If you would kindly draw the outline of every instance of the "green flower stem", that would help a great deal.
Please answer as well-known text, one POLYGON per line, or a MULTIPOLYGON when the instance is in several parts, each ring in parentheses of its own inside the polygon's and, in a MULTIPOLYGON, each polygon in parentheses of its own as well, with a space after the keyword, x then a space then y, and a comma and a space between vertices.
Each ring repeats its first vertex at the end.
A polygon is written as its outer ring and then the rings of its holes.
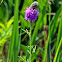
POLYGON ((32 22, 30 20, 30 37, 29 35, 30 39, 30 62, 31 62, 31 30, 32 22))

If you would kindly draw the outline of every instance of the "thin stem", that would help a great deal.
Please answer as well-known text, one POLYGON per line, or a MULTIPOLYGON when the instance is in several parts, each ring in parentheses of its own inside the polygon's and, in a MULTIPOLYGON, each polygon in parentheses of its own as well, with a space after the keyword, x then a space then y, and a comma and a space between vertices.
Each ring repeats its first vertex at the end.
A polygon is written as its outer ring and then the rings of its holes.
POLYGON ((30 62, 31 62, 31 30, 32 22, 30 20, 30 62))

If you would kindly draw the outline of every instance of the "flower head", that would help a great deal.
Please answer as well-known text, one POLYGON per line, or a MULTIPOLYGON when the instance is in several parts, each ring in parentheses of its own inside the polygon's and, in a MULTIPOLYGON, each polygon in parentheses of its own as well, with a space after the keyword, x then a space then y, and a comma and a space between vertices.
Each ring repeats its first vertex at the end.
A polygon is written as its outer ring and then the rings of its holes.
POLYGON ((28 7, 25 11, 25 18, 28 22, 29 20, 32 21, 36 21, 37 19, 37 17, 39 13, 37 10, 38 9, 34 9, 30 7, 28 7))

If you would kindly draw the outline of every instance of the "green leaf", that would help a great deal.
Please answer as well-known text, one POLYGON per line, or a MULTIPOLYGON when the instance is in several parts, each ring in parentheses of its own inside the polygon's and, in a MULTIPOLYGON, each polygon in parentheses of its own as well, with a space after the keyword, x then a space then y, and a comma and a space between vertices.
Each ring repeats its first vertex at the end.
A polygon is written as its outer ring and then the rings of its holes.
POLYGON ((26 53, 29 48, 26 46, 21 44, 20 47, 20 48, 24 51, 25 55, 26 53), (23 48, 24 49, 22 49, 22 48, 23 48))
POLYGON ((14 17, 12 17, 7 23, 7 29, 11 26, 14 21, 14 17))
POLYGON ((9 52, 8 56, 8 60, 7 62, 9 62, 9 61, 12 62, 17 62, 18 60, 18 56, 20 44, 18 43, 20 43, 19 40, 19 30, 18 25, 19 27, 18 22, 18 12, 19 4, 19 0, 15 0, 15 4, 14 15, 14 20, 13 29, 12 36, 10 44, 9 52), (16 50, 17 50, 17 51, 16 52, 16 50))
POLYGON ((4 29, 6 32, 6 28, 4 24, 2 23, 0 23, 0 27, 4 29))
POLYGON ((61 39, 58 46, 55 56, 53 62, 56 62, 58 53, 60 49, 62 41, 62 37, 61 39))
MULTIPOLYGON (((58 26, 59 18, 59 17, 61 13, 62 5, 56 13, 55 16, 54 15, 50 23, 51 24, 49 24, 51 29, 50 30, 51 38, 52 38, 56 31, 58 26)), ((49 30, 49 27, 48 28, 49 30)))
MULTIPOLYGON (((47 48, 48 48, 48 43, 49 43, 50 37, 52 38, 56 31, 58 25, 57 24, 58 24, 58 20, 57 20, 58 19, 61 12, 62 6, 60 8, 52 19, 49 25, 50 25, 50 29, 49 30, 52 30, 50 31, 50 34, 48 34, 48 39, 47 39, 47 42, 45 46, 45 50, 44 50, 44 56, 43 56, 43 59, 42 62, 45 62, 46 61, 46 56, 47 56, 47 48), (51 35, 51 36, 50 36, 51 35)), ((49 27, 48 27, 49 28, 49 27)))
POLYGON ((57 50, 59 42, 62 36, 62 16, 59 24, 59 28, 57 38, 56 49, 57 50))

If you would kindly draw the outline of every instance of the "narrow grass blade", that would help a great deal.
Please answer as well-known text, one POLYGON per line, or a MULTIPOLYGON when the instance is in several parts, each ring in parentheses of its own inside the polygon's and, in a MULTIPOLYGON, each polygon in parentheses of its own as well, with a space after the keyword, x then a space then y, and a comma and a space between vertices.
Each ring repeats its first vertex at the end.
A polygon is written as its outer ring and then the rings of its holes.
MULTIPOLYGON (((56 31, 58 26, 58 21, 60 20, 58 20, 61 13, 62 5, 56 13, 55 16, 54 15, 50 23, 50 25, 49 23, 51 30, 50 28, 51 38, 52 38, 56 31)), ((49 27, 48 28, 49 30, 49 27)))
MULTIPOLYGON (((45 48, 44 54, 42 62, 45 62, 47 54, 47 50, 49 41, 50 40, 50 36, 51 34, 51 39, 55 33, 57 29, 57 26, 59 26, 55 23, 59 23, 58 22, 57 18, 58 19, 61 12, 62 5, 57 12, 56 14, 51 21, 49 25, 50 25, 50 29, 48 30, 50 30, 50 34, 48 34, 48 37, 47 42, 45 48)), ((48 26, 48 28, 49 28, 49 27, 48 26)))
POLYGON ((60 40, 62 36, 62 18, 61 16, 60 25, 59 23, 59 28, 57 38, 56 49, 57 52, 58 45, 60 40))
MULTIPOLYGON (((48 45, 47 55, 47 59, 49 60, 46 61, 51 62, 51 51, 50 53, 51 49, 51 48, 50 44, 51 40, 50 30, 49 31, 50 39, 48 45)), ((51 14, 51 5, 49 3, 49 22, 50 24, 51 17, 50 12, 51 14)), ((50 25, 49 24, 49 29, 50 29, 50 25)))
POLYGON ((57 51, 54 58, 53 62, 56 62, 58 53, 60 49, 62 41, 62 37, 59 43, 57 51))
POLYGON ((15 0, 15 4, 14 15, 14 22, 13 29, 12 36, 10 44, 9 52, 8 56, 8 60, 7 62, 9 62, 9 61, 12 62, 17 62, 18 54, 19 41, 19 35, 18 22, 18 13, 19 3, 18 5, 19 1, 20 0, 15 0))

